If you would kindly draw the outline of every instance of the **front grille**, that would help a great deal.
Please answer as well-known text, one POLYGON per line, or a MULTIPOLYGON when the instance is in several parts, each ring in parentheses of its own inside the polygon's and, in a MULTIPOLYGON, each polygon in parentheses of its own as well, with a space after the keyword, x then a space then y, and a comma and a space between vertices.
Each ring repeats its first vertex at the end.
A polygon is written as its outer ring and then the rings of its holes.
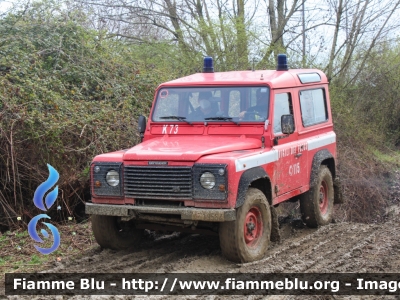
POLYGON ((192 199, 192 176, 191 167, 167 167, 145 166, 124 166, 124 188, 125 196, 140 199, 192 199))

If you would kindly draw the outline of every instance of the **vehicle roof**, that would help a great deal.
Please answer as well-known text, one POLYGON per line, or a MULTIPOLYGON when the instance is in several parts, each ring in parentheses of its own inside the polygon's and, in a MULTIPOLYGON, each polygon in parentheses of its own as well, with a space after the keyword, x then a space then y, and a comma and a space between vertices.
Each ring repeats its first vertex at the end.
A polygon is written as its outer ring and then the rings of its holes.
POLYGON ((267 84, 272 88, 286 88, 298 86, 303 86, 328 83, 327 77, 322 71, 315 69, 293 69, 286 71, 265 70, 247 71, 236 71, 207 73, 198 73, 167 82, 160 85, 161 86, 182 86, 205 85, 252 85, 267 84), (307 73, 318 73, 321 78, 321 82, 304 83, 306 84, 301 83, 297 74, 305 74, 307 73))

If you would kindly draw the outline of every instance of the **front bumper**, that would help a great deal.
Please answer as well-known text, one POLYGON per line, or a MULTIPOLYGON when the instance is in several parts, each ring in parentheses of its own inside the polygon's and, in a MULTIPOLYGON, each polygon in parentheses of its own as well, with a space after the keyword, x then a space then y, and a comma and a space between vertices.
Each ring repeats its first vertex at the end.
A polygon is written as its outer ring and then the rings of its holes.
POLYGON ((86 214, 116 216, 133 219, 140 214, 157 214, 180 215, 182 220, 191 220, 213 222, 219 222, 232 221, 236 219, 236 209, 217 209, 195 208, 185 207, 181 208, 163 207, 136 206, 132 205, 116 205, 102 204, 86 203, 85 210, 86 214))

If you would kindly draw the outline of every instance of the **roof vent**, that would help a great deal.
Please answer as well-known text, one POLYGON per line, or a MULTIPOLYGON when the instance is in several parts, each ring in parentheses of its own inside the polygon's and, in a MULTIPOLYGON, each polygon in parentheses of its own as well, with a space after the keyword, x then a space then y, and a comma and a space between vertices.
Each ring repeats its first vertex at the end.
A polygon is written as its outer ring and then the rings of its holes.
POLYGON ((286 54, 278 54, 277 61, 278 59, 277 70, 278 71, 288 71, 287 61, 287 57, 286 54))
POLYGON ((214 73, 213 60, 213 58, 211 57, 204 57, 203 72, 204 73, 214 73))

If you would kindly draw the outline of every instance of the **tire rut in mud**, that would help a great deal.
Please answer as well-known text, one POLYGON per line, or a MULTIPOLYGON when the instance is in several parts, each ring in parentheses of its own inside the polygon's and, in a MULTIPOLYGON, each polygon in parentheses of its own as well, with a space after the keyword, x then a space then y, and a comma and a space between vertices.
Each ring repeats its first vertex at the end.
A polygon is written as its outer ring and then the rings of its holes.
MULTIPOLYGON (((400 225, 399 216, 395 216, 391 221, 379 224, 338 223, 315 229, 304 228, 298 229, 286 223, 281 230, 285 234, 281 243, 272 243, 265 257, 260 261, 243 264, 236 264, 228 261, 222 257, 217 236, 191 235, 185 236, 178 233, 167 235, 148 235, 142 242, 139 248, 124 251, 104 250, 98 247, 86 253, 80 258, 73 261, 58 262, 44 272, 54 273, 61 272, 82 273, 138 273, 142 272, 151 273, 185 272, 192 273, 222 272, 227 273, 272 273, 276 272, 295 273, 321 273, 372 272, 397 273, 400 269, 400 225)), ((181 299, 209 299, 207 295, 179 297, 181 299)), ((89 296, 75 296, 69 299, 99 299, 89 296)), ((277 299, 305 299, 297 296, 285 296, 277 299)), ((153 299, 170 299, 169 296, 149 296, 153 299)), ((132 296, 118 296, 118 299, 132 299, 132 296)), ((242 299, 241 295, 230 297, 230 299, 242 299)), ((32 299, 28 295, 19 299, 32 299)), ((255 300, 263 297, 253 296, 255 300)), ((266 298, 273 299, 277 297, 272 296, 266 298)), ((364 299, 374 299, 368 296, 364 299)), ((42 299, 54 299, 45 297, 42 299)))
POLYGON ((372 225, 350 223, 332 224, 321 228, 312 233, 296 238, 285 240, 281 245, 277 245, 269 250, 269 254, 262 260, 256 263, 243 264, 240 271, 245 273, 250 272, 261 272, 265 273, 284 272, 311 272, 316 273, 333 272, 337 273, 354 272, 398 272, 400 264, 399 254, 400 252, 400 242, 399 221, 393 220, 383 224, 370 224, 372 225))
POLYGON ((290 232, 290 236, 286 236, 281 243, 272 243, 265 257, 260 261, 244 264, 237 264, 227 261, 221 254, 218 237, 214 236, 192 235, 183 236, 177 232, 169 235, 147 236, 138 249, 131 249, 123 251, 103 250, 99 247, 92 250, 81 258, 74 261, 68 261, 58 262, 45 272, 96 272, 107 273, 172 272, 260 272, 264 273, 287 272, 384 272, 391 271, 398 272, 400 263, 400 254, 400 241, 399 220, 395 219, 382 224, 370 224, 346 223, 332 224, 316 229, 295 229, 288 224, 281 230, 290 232))
MULTIPOLYGON (((74 261, 67 261, 56 263, 53 268, 46 270, 46 272, 90 272, 113 273, 162 272, 190 272, 187 269, 191 262, 199 259, 202 260, 212 257, 225 262, 231 264, 221 257, 218 238, 217 236, 207 236, 195 235, 183 236, 178 233, 173 234, 154 237, 147 237, 137 249, 130 249, 122 251, 118 251, 98 248, 92 250, 83 257, 74 261)), ((214 263, 215 269, 208 272, 222 272, 214 263)), ((206 262, 205 267, 208 267, 206 262)), ((191 271, 196 272, 196 270, 191 271)))

